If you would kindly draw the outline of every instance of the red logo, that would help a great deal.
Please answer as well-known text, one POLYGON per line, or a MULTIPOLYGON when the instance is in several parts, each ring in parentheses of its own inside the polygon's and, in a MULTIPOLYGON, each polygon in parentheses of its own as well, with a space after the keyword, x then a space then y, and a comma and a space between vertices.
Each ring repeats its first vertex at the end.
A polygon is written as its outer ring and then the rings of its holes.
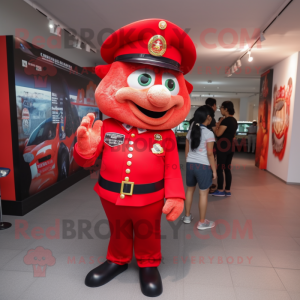
POLYGON ((33 276, 36 277, 46 277, 46 272, 47 266, 53 266, 56 262, 56 260, 52 253, 52 251, 48 249, 46 249, 40 246, 39 246, 34 249, 28 250, 27 254, 25 255, 23 260, 26 265, 32 265, 33 267, 33 276))

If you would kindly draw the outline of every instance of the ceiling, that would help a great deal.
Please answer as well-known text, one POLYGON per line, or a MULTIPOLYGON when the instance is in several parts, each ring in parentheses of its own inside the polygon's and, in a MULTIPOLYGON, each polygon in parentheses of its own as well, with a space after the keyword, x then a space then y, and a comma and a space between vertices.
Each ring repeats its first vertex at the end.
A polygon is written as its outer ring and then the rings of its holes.
MULTIPOLYGON (((254 59, 251 63, 247 61, 248 54, 242 60, 242 67, 239 74, 235 74, 229 78, 225 76, 225 68, 231 65, 246 52, 235 48, 240 48, 243 43, 242 32, 246 32, 251 37, 255 30, 264 30, 271 21, 289 1, 285 0, 189 0, 150 1, 130 0, 123 1, 117 0, 34 0, 32 2, 50 14, 62 24, 68 28, 72 28, 79 33, 81 28, 87 28, 92 29, 95 35, 92 42, 96 48, 101 48, 96 38, 100 31, 106 28, 116 30, 125 25, 138 20, 149 18, 162 18, 170 21, 185 29, 189 28, 189 34, 196 45, 197 53, 197 61, 192 71, 185 78, 194 85, 194 96, 205 95, 211 95, 222 98, 239 98, 252 96, 259 92, 259 78, 261 73, 293 53, 300 51, 300 24, 299 20, 300 0, 294 0, 265 33, 266 40, 262 43, 260 48, 254 47, 251 53, 254 59), (214 28, 215 32, 206 35, 205 42, 209 44, 215 44, 217 48, 209 49, 200 38, 201 34, 208 28, 214 28), (229 33, 225 33, 223 43, 218 39, 222 30, 229 31, 228 28, 236 34, 238 43, 233 47, 233 36, 229 33), (209 79, 213 83, 208 83, 209 79)), ((91 66, 103 63, 101 56, 90 53, 91 66)))

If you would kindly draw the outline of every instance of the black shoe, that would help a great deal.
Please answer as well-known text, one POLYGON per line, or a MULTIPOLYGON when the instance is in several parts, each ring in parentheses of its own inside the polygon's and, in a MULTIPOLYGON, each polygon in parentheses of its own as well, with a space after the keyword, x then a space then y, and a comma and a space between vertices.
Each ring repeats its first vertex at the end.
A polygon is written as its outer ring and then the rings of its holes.
POLYGON ((98 287, 104 285, 113 279, 118 275, 120 274, 128 268, 128 264, 123 265, 119 265, 114 263, 107 260, 107 261, 102 264, 91 271, 88 274, 85 279, 85 285, 89 287, 98 287))
POLYGON ((163 288, 160 274, 157 268, 158 267, 148 267, 144 268, 140 268, 139 271, 139 275, 141 290, 144 295, 150 297, 156 297, 162 294, 163 290, 163 288))

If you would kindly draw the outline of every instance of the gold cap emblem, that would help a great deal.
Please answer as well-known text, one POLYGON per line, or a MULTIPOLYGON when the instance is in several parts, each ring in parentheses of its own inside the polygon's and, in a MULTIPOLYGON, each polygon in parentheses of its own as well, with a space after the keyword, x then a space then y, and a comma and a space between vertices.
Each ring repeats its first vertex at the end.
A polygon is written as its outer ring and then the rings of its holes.
POLYGON ((149 40, 148 45, 148 50, 151 55, 156 56, 162 56, 166 51, 167 46, 166 41, 164 37, 160 35, 155 35, 149 40))
POLYGON ((164 21, 160 21, 158 26, 160 26, 158 27, 162 30, 166 29, 167 25, 168 24, 164 21))

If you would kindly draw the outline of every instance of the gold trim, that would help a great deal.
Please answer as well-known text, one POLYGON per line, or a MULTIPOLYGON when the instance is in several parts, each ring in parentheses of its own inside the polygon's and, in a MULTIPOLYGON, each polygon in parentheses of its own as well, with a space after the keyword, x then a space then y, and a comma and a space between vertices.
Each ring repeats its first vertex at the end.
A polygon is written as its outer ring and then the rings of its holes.
POLYGON ((121 186, 120 194, 128 195, 132 195, 133 192, 134 182, 124 181, 122 181, 121 186), (123 190, 124 185, 125 183, 127 184, 131 184, 131 189, 129 193, 125 193, 123 190))
POLYGON ((163 36, 159 35, 155 35, 149 40, 148 45, 148 50, 151 55, 156 56, 161 56, 165 53, 167 48, 167 44, 165 38, 163 36), (162 49, 160 51, 156 52, 153 51, 152 48, 154 41, 158 40, 157 39, 161 41, 163 45, 162 44, 162 49))
POLYGON ((160 21, 158 26, 160 26, 158 27, 162 30, 166 29, 167 25, 168 24, 164 21, 160 21))

